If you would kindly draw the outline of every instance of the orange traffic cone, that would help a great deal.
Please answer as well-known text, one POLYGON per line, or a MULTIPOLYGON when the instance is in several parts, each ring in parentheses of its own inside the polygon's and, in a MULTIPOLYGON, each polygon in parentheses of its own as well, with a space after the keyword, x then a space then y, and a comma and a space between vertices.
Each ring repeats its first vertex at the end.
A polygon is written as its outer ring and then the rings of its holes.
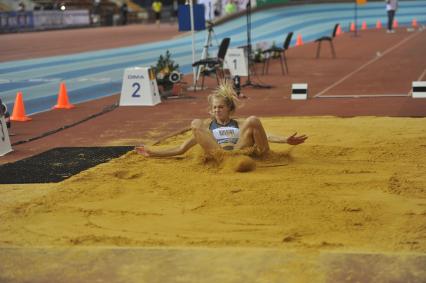
POLYGON ((350 26, 350 31, 353 32, 356 30, 355 24, 352 22, 350 26))
POLYGON ((13 109, 12 116, 9 118, 13 121, 22 121, 22 122, 31 120, 33 119, 27 116, 26 117, 24 102, 23 104, 22 92, 18 92, 16 97, 15 102, 13 109))
POLYGON ((338 36, 342 34, 343 32, 339 23, 336 33, 337 37, 338 36))
POLYGON ((70 104, 67 93, 67 91, 65 83, 61 83, 58 97, 57 104, 52 108, 57 109, 70 109, 75 107, 74 105, 70 104))
POLYGON ((296 46, 300 46, 303 45, 303 42, 301 34, 298 34, 297 37, 296 46))
POLYGON ((376 29, 381 29, 382 28, 382 24, 380 20, 378 20, 376 24, 376 29))
POLYGON ((395 19, 393 22, 393 28, 398 28, 398 21, 395 19))
POLYGON ((367 29, 367 25, 365 21, 363 21, 362 24, 361 30, 366 30, 367 29))
POLYGON ((415 28, 418 26, 416 18, 413 18, 412 23, 412 27, 415 28))

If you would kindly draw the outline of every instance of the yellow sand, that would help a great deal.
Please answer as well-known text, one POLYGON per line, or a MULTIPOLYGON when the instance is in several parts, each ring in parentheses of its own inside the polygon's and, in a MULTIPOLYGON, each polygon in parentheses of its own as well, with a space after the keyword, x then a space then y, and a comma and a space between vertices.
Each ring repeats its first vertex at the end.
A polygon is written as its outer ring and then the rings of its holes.
MULTIPOLYGON (((195 148, 183 156, 163 159, 146 158, 132 152, 120 158, 81 173, 59 184, 41 185, 0 185, 0 246, 161 246, 268 247, 311 252, 325 250, 371 252, 426 252, 426 118, 375 118, 296 117, 262 119, 268 132, 274 134, 290 134, 296 131, 310 136, 306 143, 295 147, 284 144, 273 144, 271 155, 262 160, 256 159, 253 164, 247 157, 227 156, 222 164, 204 160, 200 148, 195 148), (249 173, 235 173, 236 165, 248 162, 249 173)), ((185 134, 167 140, 162 146, 174 145, 185 139, 185 134)))

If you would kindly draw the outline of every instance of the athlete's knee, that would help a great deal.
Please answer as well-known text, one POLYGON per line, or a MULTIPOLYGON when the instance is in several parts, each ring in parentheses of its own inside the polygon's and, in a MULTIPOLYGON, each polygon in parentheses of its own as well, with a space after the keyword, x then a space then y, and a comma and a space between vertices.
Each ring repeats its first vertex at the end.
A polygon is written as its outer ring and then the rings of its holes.
POLYGON ((246 120, 247 123, 252 127, 256 127, 261 126, 261 122, 259 118, 255 116, 249 116, 246 120))
POLYGON ((191 129, 194 130, 199 130, 203 128, 203 121, 200 119, 194 119, 191 123, 191 129))

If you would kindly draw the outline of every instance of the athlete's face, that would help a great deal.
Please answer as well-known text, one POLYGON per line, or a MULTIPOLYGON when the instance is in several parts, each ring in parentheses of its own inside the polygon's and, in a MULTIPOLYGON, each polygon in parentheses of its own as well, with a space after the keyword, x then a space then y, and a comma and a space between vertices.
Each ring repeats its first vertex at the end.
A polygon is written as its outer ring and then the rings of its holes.
POLYGON ((214 98, 212 102, 212 112, 214 116, 218 122, 226 122, 229 120, 230 116, 230 110, 228 106, 226 104, 224 99, 220 98, 214 98))

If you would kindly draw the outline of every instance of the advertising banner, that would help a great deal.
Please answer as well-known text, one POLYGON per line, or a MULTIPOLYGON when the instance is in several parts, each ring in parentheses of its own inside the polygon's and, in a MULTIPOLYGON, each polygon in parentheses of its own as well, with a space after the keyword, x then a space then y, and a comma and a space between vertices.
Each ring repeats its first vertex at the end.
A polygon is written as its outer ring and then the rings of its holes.
POLYGON ((31 12, 3 12, 1 13, 0 14, 0 32, 25 30, 34 28, 33 27, 33 13, 31 12))

